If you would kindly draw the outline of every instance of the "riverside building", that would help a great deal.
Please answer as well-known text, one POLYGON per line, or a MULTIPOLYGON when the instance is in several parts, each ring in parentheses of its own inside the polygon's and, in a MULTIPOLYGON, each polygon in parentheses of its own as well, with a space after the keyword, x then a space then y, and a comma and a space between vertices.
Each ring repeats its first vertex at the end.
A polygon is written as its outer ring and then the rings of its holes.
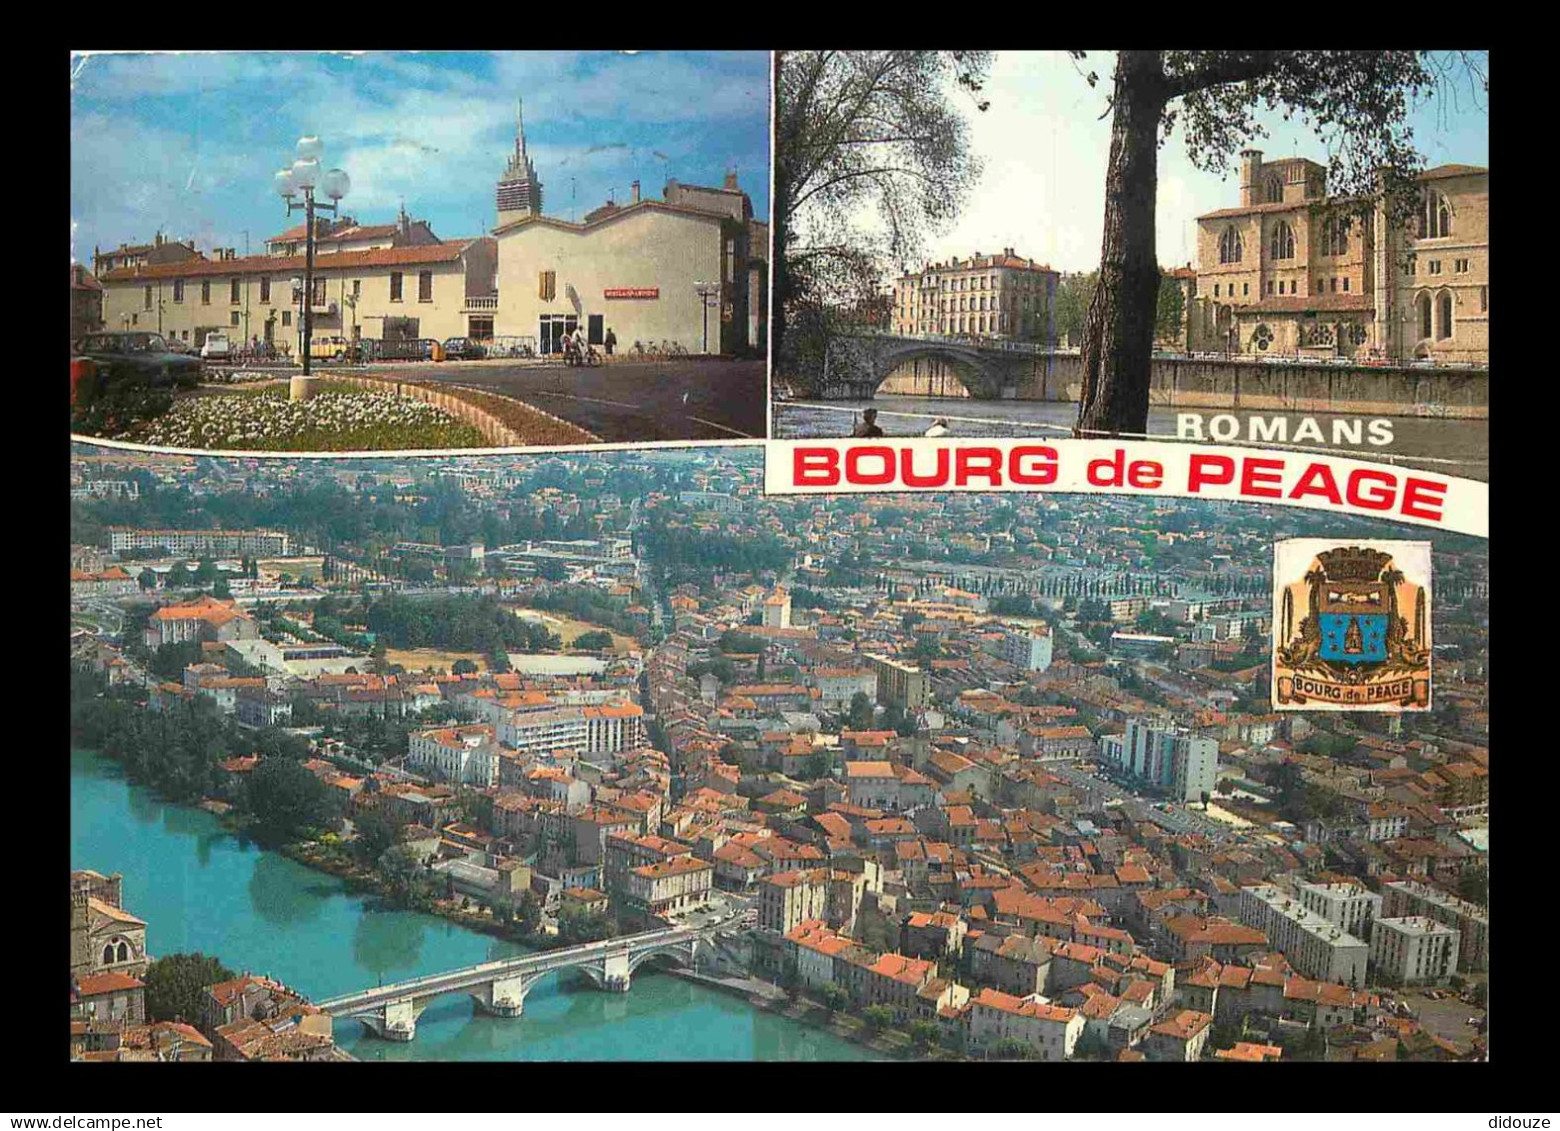
POLYGON ((1457 364, 1488 364, 1489 314, 1488 169, 1451 163, 1423 171, 1418 208, 1406 225, 1391 223, 1382 199, 1329 197, 1324 166, 1299 157, 1264 162, 1262 152, 1251 148, 1241 153, 1240 204, 1198 216, 1198 264, 1185 348, 1261 356, 1339 357, 1400 362, 1427 360, 1457 364))
POLYGON ((891 325, 894 333, 917 337, 931 334, 980 336, 1003 340, 1042 342, 1053 339, 1052 311, 1059 274, 1046 265, 1016 255, 1014 249, 1006 247, 1000 255, 983 255, 977 251, 968 260, 954 257, 944 263, 930 263, 919 272, 907 273, 897 281, 894 292, 891 325))

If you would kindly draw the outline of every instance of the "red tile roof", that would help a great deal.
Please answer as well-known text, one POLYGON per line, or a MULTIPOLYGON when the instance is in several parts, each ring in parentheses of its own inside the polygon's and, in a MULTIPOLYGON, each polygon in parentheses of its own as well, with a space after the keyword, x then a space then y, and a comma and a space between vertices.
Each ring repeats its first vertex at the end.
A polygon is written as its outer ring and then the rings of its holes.
MULTIPOLYGON (((101 280, 106 283, 140 282, 163 279, 191 278, 205 276, 284 275, 304 269, 304 256, 251 256, 228 260, 190 260, 140 267, 118 268, 105 274, 101 280)), ((314 272, 381 267, 407 266, 457 262, 473 241, 446 241, 438 244, 416 245, 357 252, 338 252, 316 259, 314 272)))

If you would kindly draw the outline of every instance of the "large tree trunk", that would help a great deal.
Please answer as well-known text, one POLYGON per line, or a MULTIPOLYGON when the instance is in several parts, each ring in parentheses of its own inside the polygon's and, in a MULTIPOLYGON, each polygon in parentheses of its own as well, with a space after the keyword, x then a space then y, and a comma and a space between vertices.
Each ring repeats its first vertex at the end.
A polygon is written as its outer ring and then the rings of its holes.
POLYGON ((1099 280, 1087 312, 1082 353, 1082 387, 1077 433, 1084 436, 1146 431, 1150 375, 1159 275, 1155 251, 1155 207, 1157 183, 1157 131, 1169 96, 1158 51, 1124 51, 1119 54, 1114 86, 1112 138, 1106 184, 1106 205, 1099 280))
MULTIPOLYGON (((791 206, 789 188, 790 171, 778 137, 772 144, 771 159, 774 166, 774 194, 771 201, 771 247, 767 253, 771 258, 772 279, 769 297, 770 341, 772 345, 769 358, 771 374, 776 375, 787 328, 787 307, 791 299, 792 281, 785 252, 789 231, 789 213, 791 206)), ((785 52, 775 51, 772 62, 775 78, 771 97, 775 100, 774 112, 778 121, 780 113, 778 98, 780 69, 785 61, 785 52)))

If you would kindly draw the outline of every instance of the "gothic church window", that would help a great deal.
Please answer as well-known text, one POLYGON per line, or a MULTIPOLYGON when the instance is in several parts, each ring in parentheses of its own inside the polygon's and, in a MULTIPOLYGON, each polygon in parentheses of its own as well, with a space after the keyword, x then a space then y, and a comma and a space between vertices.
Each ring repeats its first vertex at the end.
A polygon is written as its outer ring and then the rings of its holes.
POLYGON ((1418 234, 1420 238, 1439 238, 1451 235, 1450 212, 1449 203, 1443 195, 1434 190, 1427 190, 1424 197, 1424 203, 1419 219, 1418 234))
POLYGON ((1242 258, 1242 243, 1240 235, 1236 228, 1232 226, 1226 228, 1220 239, 1219 247, 1220 263, 1240 262, 1242 258))
POLYGON ((1273 229, 1270 244, 1270 257, 1275 260, 1295 258, 1295 243, 1293 230, 1287 222, 1279 221, 1273 229))

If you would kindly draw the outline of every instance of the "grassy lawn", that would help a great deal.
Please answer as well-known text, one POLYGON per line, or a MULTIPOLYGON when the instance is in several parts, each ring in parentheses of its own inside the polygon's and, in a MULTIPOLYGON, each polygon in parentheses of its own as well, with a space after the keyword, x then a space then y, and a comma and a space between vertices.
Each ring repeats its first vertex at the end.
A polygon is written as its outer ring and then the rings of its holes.
POLYGON ((516 605, 510 608, 516 616, 524 614, 524 619, 539 621, 562 639, 566 648, 571 647, 577 637, 589 632, 606 631, 612 636, 612 654, 623 655, 640 647, 632 637, 622 635, 605 626, 575 619, 561 613, 516 605))
POLYGON ((476 664, 479 671, 486 672, 488 667, 485 657, 479 653, 444 651, 432 648, 392 649, 386 650, 386 663, 393 665, 401 665, 410 673, 419 673, 430 666, 451 672, 456 661, 462 659, 470 660, 476 664))

